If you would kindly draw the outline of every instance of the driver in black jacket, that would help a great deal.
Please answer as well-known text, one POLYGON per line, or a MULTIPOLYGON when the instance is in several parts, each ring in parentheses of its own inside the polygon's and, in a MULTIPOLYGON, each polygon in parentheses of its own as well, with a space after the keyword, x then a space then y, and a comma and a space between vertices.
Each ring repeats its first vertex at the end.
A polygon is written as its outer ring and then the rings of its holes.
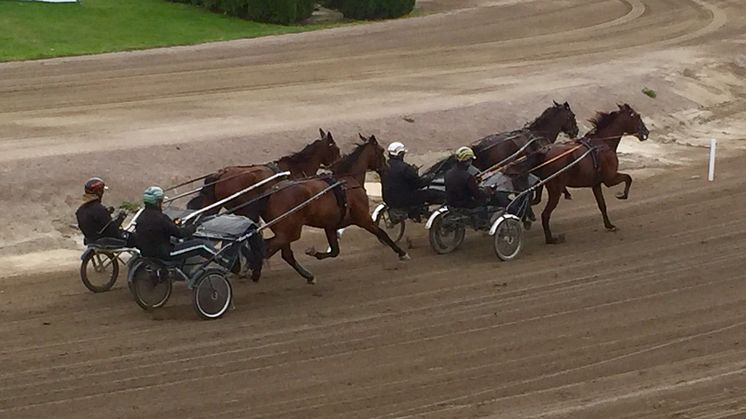
POLYGON ((98 177, 93 177, 86 182, 84 187, 83 204, 76 210, 76 217, 78 225, 85 238, 85 244, 89 244, 104 238, 124 239, 124 235, 120 228, 127 214, 121 211, 116 218, 112 220, 111 215, 113 208, 108 209, 102 204, 102 200, 105 190, 108 189, 102 179, 98 177))
POLYGON ((441 199, 437 192, 428 190, 427 186, 431 183, 432 179, 427 177, 420 177, 417 168, 405 162, 404 157, 407 151, 404 145, 399 142, 394 142, 388 146, 388 157, 389 155, 388 167, 381 178, 382 184, 383 200, 390 208, 404 209, 415 208, 423 206, 429 203, 438 203, 441 199))
POLYGON ((136 220, 136 245, 142 256, 155 258, 163 260, 178 260, 185 259, 195 256, 200 256, 206 259, 211 259, 216 253, 215 249, 207 242, 199 239, 188 240, 174 245, 171 241, 171 237, 188 238, 196 231, 196 226, 190 225, 183 227, 177 226, 167 215, 162 212, 162 204, 164 197, 164 191, 159 186, 151 186, 145 190, 143 197, 145 208, 136 220))

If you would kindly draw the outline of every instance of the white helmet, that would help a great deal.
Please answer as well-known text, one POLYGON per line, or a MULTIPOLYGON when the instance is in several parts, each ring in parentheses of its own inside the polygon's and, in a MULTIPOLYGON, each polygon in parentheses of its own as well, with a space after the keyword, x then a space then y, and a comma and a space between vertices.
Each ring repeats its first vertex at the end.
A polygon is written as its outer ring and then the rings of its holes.
POLYGON ((404 145, 400 142, 392 142, 388 147, 388 154, 393 157, 398 157, 402 155, 407 152, 407 150, 404 145))

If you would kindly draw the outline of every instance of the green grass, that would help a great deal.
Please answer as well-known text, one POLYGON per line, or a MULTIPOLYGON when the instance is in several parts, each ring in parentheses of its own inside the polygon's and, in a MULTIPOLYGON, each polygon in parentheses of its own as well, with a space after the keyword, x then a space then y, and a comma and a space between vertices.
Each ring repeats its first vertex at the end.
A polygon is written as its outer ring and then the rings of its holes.
POLYGON ((23 60, 150 48, 162 46, 185 45, 216 41, 307 31, 333 26, 329 24, 285 26, 252 22, 213 13, 194 6, 169 2, 165 0, 84 0, 80 3, 59 4, 35 3, 11 0, 0 0, 0 61, 23 60))

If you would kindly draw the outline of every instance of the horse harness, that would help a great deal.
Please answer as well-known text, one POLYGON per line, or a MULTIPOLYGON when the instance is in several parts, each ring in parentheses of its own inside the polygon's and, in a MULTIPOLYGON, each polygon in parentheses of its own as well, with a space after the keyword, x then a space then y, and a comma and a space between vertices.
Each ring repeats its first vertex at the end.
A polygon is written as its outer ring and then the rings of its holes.
POLYGON ((330 187, 338 185, 332 189, 336 202, 340 210, 340 217, 338 225, 341 225, 347 214, 348 208, 347 193, 346 195, 347 188, 345 183, 338 180, 332 176, 322 176, 320 179, 327 183, 330 187))
POLYGON ((278 162, 276 161, 272 161, 274 162, 270 162, 265 165, 267 167, 273 172, 273 175, 278 175, 276 174, 282 173, 282 169, 280 167, 278 162))

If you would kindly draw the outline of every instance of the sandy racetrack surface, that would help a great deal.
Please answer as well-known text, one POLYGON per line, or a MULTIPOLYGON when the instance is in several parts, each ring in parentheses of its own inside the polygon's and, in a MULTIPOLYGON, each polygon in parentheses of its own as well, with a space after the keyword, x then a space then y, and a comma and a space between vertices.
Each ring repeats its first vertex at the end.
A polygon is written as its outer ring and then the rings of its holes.
MULTIPOLYGON (((746 182, 743 177, 744 98, 746 4, 723 0, 570 0, 534 1, 438 0, 420 3, 428 16, 299 35, 150 51, 0 65, 0 196, 2 200, 0 257, 60 248, 75 249, 69 225, 82 181, 93 174, 104 175, 112 186, 109 202, 132 199, 150 182, 172 183, 230 163, 267 161, 312 140, 318 127, 330 128, 347 150, 358 132, 405 140, 419 162, 491 132, 517 128, 556 100, 569 100, 580 120, 627 101, 646 117, 652 140, 623 139, 622 167, 635 175, 630 201, 618 201, 607 191, 611 219, 621 230, 606 233, 589 191, 575 191, 575 201, 562 201, 552 221, 555 232, 568 234, 567 244, 544 246, 539 225, 527 233, 522 257, 510 263, 496 262, 489 238, 473 232, 456 254, 435 256, 420 225, 409 226, 412 262, 402 263, 363 232, 346 232, 337 261, 303 261, 317 276, 320 284, 309 287, 278 258, 259 284, 236 282, 236 309, 217 322, 197 322, 186 290, 179 286, 165 310, 146 314, 134 304, 122 280, 112 292, 93 296, 81 286, 74 264, 0 275, 0 360, 0 418, 66 417, 532 417, 716 417, 746 412, 745 300, 746 182), (717 182, 705 182, 705 140, 717 136, 729 158, 719 160, 717 182), (645 85, 659 92, 655 100, 639 93, 645 85)), ((322 244, 322 236, 310 231, 295 248, 322 244)))

